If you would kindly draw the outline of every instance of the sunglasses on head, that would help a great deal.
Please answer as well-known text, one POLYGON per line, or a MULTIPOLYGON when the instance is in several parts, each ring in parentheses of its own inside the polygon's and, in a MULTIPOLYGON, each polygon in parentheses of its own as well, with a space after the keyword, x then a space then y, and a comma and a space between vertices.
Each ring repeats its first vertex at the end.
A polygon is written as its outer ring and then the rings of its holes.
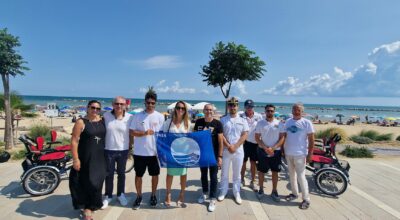
POLYGON ((176 110, 186 110, 186 108, 184 107, 175 107, 176 110))
POLYGON ((90 106, 90 109, 100 111, 101 109, 101 108, 93 106, 90 106))
POLYGON ((155 105, 156 103, 157 102, 146 101, 146 104, 149 105, 155 105))

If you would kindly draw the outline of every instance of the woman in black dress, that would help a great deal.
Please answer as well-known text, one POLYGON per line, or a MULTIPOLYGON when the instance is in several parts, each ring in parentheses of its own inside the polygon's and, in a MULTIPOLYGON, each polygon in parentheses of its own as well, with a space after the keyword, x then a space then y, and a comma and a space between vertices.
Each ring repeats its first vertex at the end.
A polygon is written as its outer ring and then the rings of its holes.
POLYGON ((75 209, 84 209, 83 213, 84 219, 92 219, 92 211, 96 210, 102 207, 102 186, 106 176, 106 164, 104 154, 105 141, 104 141, 106 132, 104 122, 99 114, 101 110, 101 103, 95 100, 93 100, 88 103, 87 109, 87 117, 77 120, 74 126, 71 141, 73 161, 73 168, 70 173, 69 184, 73 205, 75 209))

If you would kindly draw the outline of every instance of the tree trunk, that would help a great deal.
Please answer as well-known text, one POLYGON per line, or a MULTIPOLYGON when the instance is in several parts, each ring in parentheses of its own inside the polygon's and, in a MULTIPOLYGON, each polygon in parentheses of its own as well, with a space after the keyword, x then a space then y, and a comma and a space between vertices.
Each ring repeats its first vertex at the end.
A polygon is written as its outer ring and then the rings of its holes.
POLYGON ((4 91, 4 95, 5 125, 5 131, 4 135, 5 149, 12 149, 14 146, 14 142, 12 126, 12 116, 10 99, 9 82, 9 75, 5 74, 1 74, 2 76, 3 85, 4 91))

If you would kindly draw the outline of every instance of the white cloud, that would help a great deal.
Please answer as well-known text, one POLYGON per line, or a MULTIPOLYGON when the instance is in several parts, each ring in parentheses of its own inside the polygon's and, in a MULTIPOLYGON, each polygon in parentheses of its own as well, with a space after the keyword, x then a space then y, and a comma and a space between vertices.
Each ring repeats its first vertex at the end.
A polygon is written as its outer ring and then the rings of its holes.
POLYGON ((206 94, 204 95, 209 95, 210 93, 210 91, 205 89, 203 89, 202 91, 201 89, 201 93, 206 94))
MULTIPOLYGON (((156 92, 161 93, 173 93, 188 94, 192 94, 196 93, 196 89, 192 88, 182 88, 179 81, 175 81, 172 85, 168 86, 169 85, 163 86, 165 84, 166 80, 162 80, 158 82, 154 88, 156 92)), ((139 91, 142 92, 147 92, 147 89, 145 88, 140 88, 139 91)))
POLYGON ((178 68, 183 66, 184 64, 179 56, 165 55, 155 55, 157 56, 150 57, 146 59, 142 60, 126 61, 127 63, 131 64, 138 65, 145 69, 173 69, 178 68))
POLYGON ((304 81, 292 76, 285 80, 279 81, 277 85, 271 88, 265 89, 262 93, 274 95, 287 95, 310 96, 364 96, 387 97, 400 95, 400 41, 380 46, 374 49, 369 55, 369 62, 363 65, 351 72, 346 72, 336 66, 332 74, 325 73, 315 75, 304 81))
POLYGON ((306 81, 302 82, 298 78, 294 77, 289 77, 285 80, 279 81, 277 86, 265 90, 262 92, 266 94, 277 95, 300 95, 298 96, 307 95, 312 95, 314 96, 330 94, 341 86, 342 86, 345 81, 352 77, 352 75, 350 72, 346 72, 336 66, 334 69, 334 73, 330 75, 326 73, 312 76, 306 81))
MULTIPOLYGON (((245 84, 241 81, 233 81, 231 87, 230 96, 234 96, 238 97, 239 96, 245 95, 249 94, 247 93, 245 84)), ((225 91, 228 85, 226 85, 223 87, 224 91, 225 91)))

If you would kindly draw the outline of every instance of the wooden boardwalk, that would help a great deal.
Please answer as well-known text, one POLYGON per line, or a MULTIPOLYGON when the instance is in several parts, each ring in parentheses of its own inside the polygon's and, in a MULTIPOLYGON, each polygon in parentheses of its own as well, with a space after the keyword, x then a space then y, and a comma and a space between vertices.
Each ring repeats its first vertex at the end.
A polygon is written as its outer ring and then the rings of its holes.
MULTIPOLYGON (((248 187, 244 187, 241 192, 243 201, 242 205, 237 205, 233 200, 232 192, 228 192, 228 197, 222 202, 217 202, 217 208, 215 212, 211 213, 207 211, 207 204, 198 204, 197 199, 201 193, 200 173, 199 169, 189 169, 188 174, 188 184, 186 196, 187 208, 174 207, 167 209, 160 205, 156 208, 152 208, 147 204, 150 196, 150 177, 144 176, 144 198, 142 208, 138 210, 132 210, 131 206, 136 195, 134 191, 134 172, 127 174, 126 185, 126 191, 129 202, 127 207, 121 207, 115 197, 110 206, 105 210, 99 210, 94 215, 95 219, 149 219, 165 220, 180 219, 184 220, 211 219, 233 220, 256 219, 383 219, 400 219, 400 157, 387 157, 371 159, 349 159, 351 166, 350 175, 352 184, 345 193, 337 198, 326 196, 317 192, 312 180, 311 173, 308 173, 311 195, 311 207, 307 210, 300 210, 298 206, 300 199, 293 202, 282 201, 278 203, 273 201, 270 197, 266 196, 260 200, 256 196, 248 187)), ((54 193, 48 196, 32 197, 25 193, 19 181, 22 170, 19 162, 0 163, 0 219, 79 219, 79 211, 72 209, 67 180, 63 180, 54 193)), ((281 173, 277 191, 282 195, 288 194, 288 180, 285 175, 281 173)), ((158 195, 159 201, 163 201, 165 194, 165 169, 161 171, 158 195)), ((174 178, 172 199, 176 199, 179 192, 179 178, 174 178)), ((266 194, 271 192, 271 178, 267 175, 268 182, 264 184, 266 194)))

